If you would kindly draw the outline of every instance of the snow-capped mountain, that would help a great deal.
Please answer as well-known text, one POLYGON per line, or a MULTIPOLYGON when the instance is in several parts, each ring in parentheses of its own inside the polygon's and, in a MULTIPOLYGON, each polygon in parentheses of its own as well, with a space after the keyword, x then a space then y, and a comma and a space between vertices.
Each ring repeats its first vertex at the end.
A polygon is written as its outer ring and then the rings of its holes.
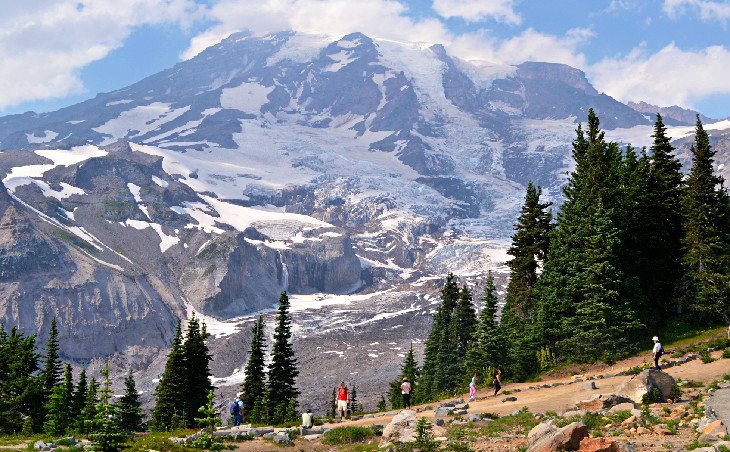
MULTIPOLYGON (((273 306, 281 289, 294 293, 299 341, 337 342, 327 349, 310 344, 301 347, 318 369, 347 358, 373 381, 396 370, 403 341, 424 339, 431 302, 427 292, 447 271, 476 278, 490 269, 503 270, 506 245, 528 181, 542 185, 545 195, 559 202, 576 124, 594 107, 609 138, 642 146, 649 143, 653 118, 595 90, 581 71, 564 65, 534 62, 511 66, 460 60, 441 47, 374 39, 357 32, 334 41, 325 37, 286 32, 264 36, 235 34, 191 59, 127 87, 51 113, 13 115, 0 118, 0 291, 0 319, 33 331, 46 330, 53 315, 59 318, 66 357, 79 360, 132 350, 136 356, 152 356, 169 341, 175 319, 196 312, 205 318, 218 339, 217 357, 244 349, 246 315, 273 306), (384 352, 372 348, 381 336, 393 340, 384 352), (354 351, 364 339, 371 348, 354 351), (351 306, 335 310, 325 308, 334 304, 351 306)), ((723 121, 708 126, 719 149, 718 164, 725 164, 730 123, 723 121)), ((218 359, 214 365, 221 384, 235 383, 242 375, 230 360, 218 359)), ((691 125, 670 129, 683 147, 693 132, 691 125)), ((136 367, 152 376, 160 363, 152 358, 136 367)))

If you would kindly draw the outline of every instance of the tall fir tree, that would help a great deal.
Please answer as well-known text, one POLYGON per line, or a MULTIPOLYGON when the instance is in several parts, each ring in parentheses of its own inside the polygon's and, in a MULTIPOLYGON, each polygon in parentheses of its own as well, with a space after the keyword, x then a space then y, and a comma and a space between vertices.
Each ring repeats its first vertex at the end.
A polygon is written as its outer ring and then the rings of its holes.
POLYGON ((651 304, 654 319, 648 319, 656 325, 674 312, 677 284, 680 279, 681 273, 683 222, 682 212, 683 178, 681 171, 681 164, 674 154, 674 148, 671 144, 661 115, 657 114, 654 130, 649 167, 644 196, 648 205, 641 209, 641 223, 646 233, 638 235, 642 241, 635 249, 642 251, 641 261, 650 264, 642 267, 638 273, 643 291, 651 304))
POLYGON ((99 404, 97 408, 96 416, 93 422, 94 425, 93 432, 90 436, 92 441, 92 450, 103 452, 118 452, 123 450, 128 438, 119 425, 117 407, 111 402, 112 392, 109 374, 109 366, 107 361, 101 371, 101 374, 104 378, 99 394, 99 404))
MULTIPOLYGON (((299 392, 296 386, 296 380, 299 374, 294 350, 291 341, 291 316, 289 312, 290 304, 287 292, 282 292, 280 296, 276 326, 274 333, 270 364, 268 374, 268 388, 270 412, 277 413, 285 413, 292 399, 296 402, 299 392)), ((279 414, 275 414, 274 422, 278 423, 284 421, 279 414)))
POLYGON ((459 292, 458 299, 454 314, 454 322, 457 327, 457 347, 455 351, 458 355, 457 359, 461 362, 471 344, 477 324, 477 319, 476 312, 474 307, 472 294, 469 288, 464 284, 459 292))
POLYGON ((401 387, 404 378, 408 379, 411 386, 411 399, 412 403, 418 403, 419 397, 418 385, 421 371, 416 360, 413 348, 412 342, 400 370, 399 378, 390 383, 390 387, 389 396, 392 409, 403 408, 402 392, 401 387))
POLYGON ((185 340, 182 346, 183 361, 185 376, 186 392, 178 395, 178 399, 185 413, 181 415, 187 427, 195 427, 197 424, 195 420, 199 408, 207 403, 207 393, 213 389, 210 379, 211 373, 208 365, 212 359, 206 343, 209 335, 204 324, 200 323, 199 319, 193 314, 187 325, 185 340))
POLYGON ((727 222, 727 195, 722 187, 723 183, 722 179, 714 174, 714 151, 711 146, 709 138, 698 115, 696 124, 695 141, 691 148, 692 158, 692 166, 686 182, 687 188, 682 207, 685 215, 683 244, 685 249, 683 286, 685 295, 682 303, 696 318, 705 323, 714 323, 720 320, 726 322, 730 321, 730 255, 728 239, 727 222))
POLYGON ((46 344, 46 351, 44 365, 41 374, 44 384, 44 391, 47 397, 50 397, 54 387, 60 382, 63 367, 60 359, 59 352, 58 332, 56 318, 54 317, 51 321, 49 335, 46 344))
POLYGON ((454 312, 458 302, 459 294, 459 289, 453 274, 449 273, 441 293, 441 302, 434 315, 432 328, 425 345, 424 361, 420 383, 419 396, 424 401, 431 400, 444 392, 453 390, 460 378, 458 363, 454 351, 457 347, 458 333, 456 322, 453 321, 454 312))
POLYGON ((71 416, 73 428, 79 431, 83 431, 84 417, 83 413, 88 390, 88 384, 86 372, 85 368, 80 372, 78 381, 75 388, 74 388, 71 405, 71 416))
POLYGON ((82 420, 80 423, 82 432, 88 434, 94 432, 94 424, 97 414, 97 407, 99 402, 98 393, 99 386, 94 377, 92 377, 89 383, 82 415, 82 420))
POLYGON ((35 335, 26 336, 13 327, 8 334, 0 322, 0 434, 8 434, 19 433, 28 425, 33 432, 39 430, 43 419, 43 410, 39 410, 38 406, 42 404, 43 396, 42 381, 35 374, 39 369, 35 335))
POLYGON ((565 200, 550 238, 550 246, 542 275, 533 291, 537 305, 536 342, 533 346, 546 346, 566 345, 555 349, 559 358, 579 361, 585 358, 582 351, 567 346, 576 332, 574 324, 580 322, 587 323, 585 308, 592 305, 598 312, 605 312, 602 307, 607 304, 612 310, 626 305, 632 308, 628 317, 615 317, 607 319, 607 330, 613 335, 617 329, 626 328, 626 333, 616 338, 610 350, 601 350, 602 356, 628 353, 635 345, 636 313, 644 310, 645 300, 638 286, 638 276, 621 272, 622 263, 632 260, 631 251, 626 249, 624 232, 633 215, 626 213, 630 206, 624 205, 625 198, 623 184, 625 162, 617 144, 606 142, 595 112, 591 109, 588 116, 587 137, 578 127, 573 154, 576 159, 576 170, 569 175, 568 185, 564 188, 565 200), (587 285, 585 279, 595 271, 594 263, 603 257, 613 265, 601 267, 603 271, 610 272, 601 274, 600 282, 619 281, 617 286, 604 293, 594 293, 592 285, 587 285), (616 233, 612 238, 610 255, 593 256, 596 252, 591 241, 599 226, 616 233))
POLYGON ((466 357, 465 378, 470 378, 474 372, 481 381, 485 381, 489 368, 493 369, 499 366, 504 366, 506 351, 506 346, 496 319, 498 300, 492 272, 489 270, 482 300, 483 304, 479 322, 474 337, 473 345, 469 350, 466 357))
POLYGON ((61 435, 67 432, 75 419, 71 417, 73 408, 73 395, 74 389, 71 365, 67 363, 64 367, 64 375, 61 383, 53 388, 51 395, 48 399, 45 406, 46 418, 44 425, 44 429, 48 434, 55 435, 61 435))
MULTIPOLYGON (((510 269, 510 276, 499 328, 493 331, 490 336, 500 335, 500 339, 510 346, 505 347, 490 360, 488 365, 483 364, 482 368, 504 365, 509 368, 511 374, 519 378, 525 377, 534 371, 533 350, 538 342, 534 335, 536 314, 532 293, 538 279, 538 272, 544 265, 548 251, 552 217, 551 203, 540 201, 542 190, 530 181, 527 188, 523 205, 519 216, 514 226, 515 233, 512 237, 512 243, 507 253, 513 257, 507 264, 510 269)), ((578 126, 578 137, 574 143, 574 157, 586 161, 582 129, 578 126)), ((494 295, 489 295, 489 289, 485 295, 485 306, 495 299, 494 295)))
POLYGON ((266 385, 265 354, 266 343, 265 342, 265 328, 263 316, 259 316, 252 328, 251 340, 248 358, 245 369, 245 378, 241 388, 243 393, 242 400, 244 403, 244 409, 243 414, 245 419, 248 419, 251 412, 256 404, 256 402, 262 398, 266 385))
POLYGON ((150 422, 150 429, 157 431, 163 431, 170 430, 173 426, 173 417, 180 419, 185 418, 183 399, 188 394, 187 379, 183 349, 183 343, 180 320, 178 321, 175 334, 164 372, 156 389, 156 399, 150 422))
POLYGON ((143 416, 139 396, 133 376, 131 368, 130 368, 127 376, 124 381, 125 390, 124 393, 117 403, 117 418, 119 427, 123 432, 130 433, 139 432, 143 430, 143 416))

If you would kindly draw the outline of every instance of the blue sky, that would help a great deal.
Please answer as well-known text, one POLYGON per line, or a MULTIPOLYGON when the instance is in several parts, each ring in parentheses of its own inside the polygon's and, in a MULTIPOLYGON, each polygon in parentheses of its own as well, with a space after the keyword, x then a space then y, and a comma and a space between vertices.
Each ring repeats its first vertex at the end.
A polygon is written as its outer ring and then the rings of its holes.
POLYGON ((621 100, 642 100, 664 106, 674 104, 697 109, 714 118, 730 117, 730 43, 730 0, 572 0, 550 1, 491 0, 133 0, 0 0, 4 8, 0 23, 0 62, 0 114, 53 110, 132 83, 190 57, 234 31, 248 29, 260 34, 287 29, 338 36, 353 31, 390 39, 446 44, 450 52, 462 58, 516 64, 526 60, 555 61, 583 69, 597 89, 621 100))

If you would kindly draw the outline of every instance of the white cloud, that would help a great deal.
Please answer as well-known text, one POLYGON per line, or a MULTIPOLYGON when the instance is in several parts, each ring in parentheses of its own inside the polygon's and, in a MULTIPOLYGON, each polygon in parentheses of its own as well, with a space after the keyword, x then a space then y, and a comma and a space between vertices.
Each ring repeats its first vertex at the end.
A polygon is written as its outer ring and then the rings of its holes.
POLYGON ((433 0, 432 6, 434 11, 442 17, 447 18, 458 17, 470 22, 476 22, 481 21, 487 18, 492 18, 498 21, 514 24, 521 24, 521 19, 514 9, 514 0, 493 0, 489 1, 481 0, 433 0))
POLYGON ((195 17, 198 8, 192 0, 26 0, 18 2, 4 2, 0 24, 0 110, 25 101, 64 96, 83 91, 83 85, 78 75, 79 70, 90 63, 103 58, 122 44, 136 26, 146 24, 175 23, 185 26, 195 17))
POLYGON ((671 18, 676 19, 687 13, 692 12, 698 13, 701 20, 706 21, 716 20, 724 22, 730 19, 730 2, 726 1, 696 0, 664 0, 662 10, 671 18))
POLYGON ((701 99, 713 95, 730 93, 730 86, 727 82, 727 75, 730 71, 730 51, 722 46, 712 46, 695 52, 682 50, 672 43, 654 54, 647 55, 642 46, 635 49, 623 58, 613 58, 605 59, 588 68, 588 73, 597 88, 623 101, 644 100, 660 105, 677 105, 694 108, 701 99))

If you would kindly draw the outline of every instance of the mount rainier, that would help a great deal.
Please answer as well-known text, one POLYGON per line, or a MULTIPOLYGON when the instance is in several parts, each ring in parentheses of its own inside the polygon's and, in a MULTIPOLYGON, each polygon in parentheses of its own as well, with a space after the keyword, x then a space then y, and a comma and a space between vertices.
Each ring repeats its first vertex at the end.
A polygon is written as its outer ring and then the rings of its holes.
MULTIPOLYGON (((356 381, 366 401, 377 399, 395 373, 410 342, 419 350, 430 326, 430 307, 441 279, 449 270, 474 284, 490 269, 503 274, 509 236, 529 180, 543 187, 546 196, 559 204, 575 127, 594 107, 610 140, 648 146, 654 120, 648 103, 626 105, 595 90, 581 71, 561 64, 529 62, 514 66, 460 60, 440 46, 389 41, 354 33, 335 41, 321 36, 284 32, 265 36, 237 33, 191 59, 125 88, 53 112, 0 116, 0 320, 34 332, 47 332, 52 317, 58 318, 64 357, 79 363, 111 355, 119 367, 132 366, 148 392, 161 369, 176 320, 195 313, 204 318, 213 336, 215 383, 232 389, 241 381, 252 314, 272 308, 281 290, 292 292, 297 351, 302 369, 300 384, 307 400, 324 399, 342 377, 356 381)), ((681 159, 687 163, 693 113, 678 108, 664 110, 681 159)), ((730 120, 709 123, 719 171, 727 178, 730 120)))

